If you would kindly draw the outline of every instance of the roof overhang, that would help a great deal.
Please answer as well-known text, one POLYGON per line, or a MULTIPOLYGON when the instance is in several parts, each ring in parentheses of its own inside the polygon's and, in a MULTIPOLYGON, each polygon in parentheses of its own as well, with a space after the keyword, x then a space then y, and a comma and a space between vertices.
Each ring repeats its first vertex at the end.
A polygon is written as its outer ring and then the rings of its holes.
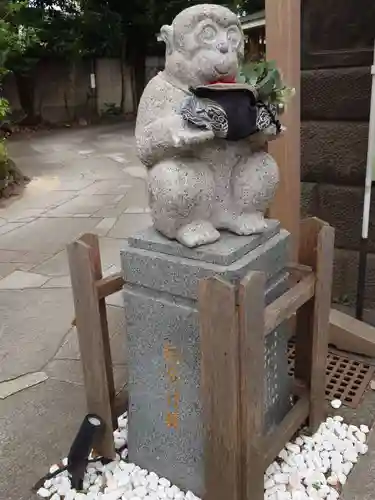
POLYGON ((244 32, 260 27, 266 26, 265 11, 261 11, 251 15, 242 17, 241 20, 241 25, 244 32))

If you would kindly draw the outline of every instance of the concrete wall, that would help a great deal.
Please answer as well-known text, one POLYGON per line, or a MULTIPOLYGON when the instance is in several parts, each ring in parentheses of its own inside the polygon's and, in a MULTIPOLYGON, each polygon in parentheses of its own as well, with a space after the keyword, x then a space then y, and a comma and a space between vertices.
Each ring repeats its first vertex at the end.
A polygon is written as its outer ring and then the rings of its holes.
MULTIPOLYGON (((106 104, 119 107, 121 103, 121 69, 119 60, 113 59, 98 59, 95 64, 96 80, 97 87, 96 92, 92 92, 90 84, 91 65, 89 60, 82 60, 74 65, 62 60, 56 59, 52 60, 39 61, 36 69, 35 86, 35 105, 44 120, 54 123, 62 122, 83 118, 89 121, 97 112, 102 113, 107 109, 106 104)), ((12 109, 18 115, 21 109, 14 78, 11 74, 4 82, 4 95, 9 99, 12 109)), ((124 77, 125 99, 124 113, 131 115, 134 111, 131 71, 125 67, 124 77)))
MULTIPOLYGON (((105 112, 109 105, 114 105, 119 108, 121 104, 122 88, 121 80, 122 80, 120 59, 99 59, 96 61, 97 103, 99 112, 105 112)), ((125 94, 124 111, 126 114, 130 114, 134 113, 134 109, 131 71, 128 67, 124 67, 123 83, 125 94)))
MULTIPOLYGON (((371 0, 349 0, 342 2, 335 0, 303 0, 302 55, 302 181, 302 210, 305 215, 316 215, 333 225, 336 230, 336 241, 334 298, 343 301, 354 302, 357 282, 358 250, 360 240, 364 182, 367 151, 371 83, 370 66, 372 62, 372 55, 375 19, 375 2, 371 0)), ((375 306, 375 196, 371 208, 370 246, 371 252, 368 263, 366 298, 368 306, 375 306)))
POLYGON ((146 82, 147 82, 153 78, 156 74, 164 69, 165 63, 165 57, 151 56, 146 59, 146 82))

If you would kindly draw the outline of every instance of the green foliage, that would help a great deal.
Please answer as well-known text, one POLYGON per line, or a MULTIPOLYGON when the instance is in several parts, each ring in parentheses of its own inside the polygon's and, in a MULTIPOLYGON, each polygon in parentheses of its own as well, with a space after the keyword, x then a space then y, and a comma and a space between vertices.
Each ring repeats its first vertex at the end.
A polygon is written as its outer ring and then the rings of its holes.
POLYGON ((235 0, 219 0, 212 2, 205 0, 83 0, 82 5, 85 21, 90 21, 86 26, 87 41, 90 45, 95 38, 99 50, 104 48, 107 53, 111 51, 118 52, 120 44, 118 40, 127 40, 128 54, 143 50, 151 43, 155 43, 155 37, 163 24, 169 24, 178 13, 185 8, 196 4, 213 3, 224 5, 234 9, 237 4, 235 0))
POLYGON ((8 114, 9 112, 9 103, 5 98, 1 97, 0 100, 0 122, 4 120, 8 114))
POLYGON ((122 113, 121 107, 114 103, 105 103, 104 106, 103 114, 107 116, 120 116, 122 113))
POLYGON ((274 61, 262 61, 260 62, 253 62, 244 64, 239 73, 237 81, 241 83, 246 83, 254 87, 257 91, 260 99, 267 103, 276 105, 282 110, 294 95, 295 90, 287 86, 283 83, 280 71, 278 70, 274 61))
POLYGON ((4 163, 8 160, 8 156, 6 144, 4 139, 1 139, 0 142, 0 164, 4 163))
POLYGON ((28 66, 30 62, 27 57, 28 51, 35 46, 39 45, 38 28, 32 25, 27 24, 27 19, 25 16, 29 9, 27 1, 17 1, 13 0, 2 4, 0 11, 0 78, 4 75, 6 71, 13 71, 21 67, 28 66))
MULTIPOLYGON (((6 180, 8 178, 9 174, 8 155, 6 146, 6 142, 4 139, 0 139, 0 181, 6 180)), ((1 182, 0 184, 0 189, 1 187, 1 182)))

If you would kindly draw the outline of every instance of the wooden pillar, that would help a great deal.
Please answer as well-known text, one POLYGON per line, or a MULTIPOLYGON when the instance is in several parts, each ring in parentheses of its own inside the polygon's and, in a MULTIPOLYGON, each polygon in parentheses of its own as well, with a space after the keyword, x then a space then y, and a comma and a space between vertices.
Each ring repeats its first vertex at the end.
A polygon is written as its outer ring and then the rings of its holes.
POLYGON ((300 50, 301 44, 301 0, 265 0, 266 12, 266 54, 268 60, 275 60, 287 85, 295 88, 296 94, 288 106, 282 117, 282 123, 287 129, 285 136, 269 144, 269 153, 273 155, 279 166, 281 179, 279 188, 270 211, 270 216, 280 220, 283 227, 292 233, 293 239, 293 260, 298 257, 300 213, 300 78, 301 54, 300 50))
POLYGON ((241 451, 239 425, 240 427, 239 361, 238 314, 236 304, 235 286, 217 278, 209 278, 199 281, 199 300, 201 355, 201 396, 203 404, 203 412, 205 435, 205 500, 240 500, 241 496, 240 471, 241 451))

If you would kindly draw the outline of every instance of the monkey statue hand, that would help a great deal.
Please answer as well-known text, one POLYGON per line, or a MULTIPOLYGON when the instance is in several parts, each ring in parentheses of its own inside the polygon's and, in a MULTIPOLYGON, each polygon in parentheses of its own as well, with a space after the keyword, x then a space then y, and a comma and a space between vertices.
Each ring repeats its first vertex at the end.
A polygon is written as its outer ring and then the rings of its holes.
POLYGON ((145 127, 140 141, 138 138, 138 147, 141 159, 144 164, 151 166, 169 154, 176 152, 181 152, 184 148, 189 149, 190 147, 202 144, 214 138, 214 133, 210 130, 204 130, 190 126, 184 121, 180 115, 173 113, 168 116, 157 119, 145 127))
POLYGON ((186 146, 195 146, 206 142, 215 138, 214 134, 212 130, 205 129, 201 129, 188 126, 184 126, 182 129, 172 132, 172 136, 174 141, 175 147, 180 148, 186 146))

